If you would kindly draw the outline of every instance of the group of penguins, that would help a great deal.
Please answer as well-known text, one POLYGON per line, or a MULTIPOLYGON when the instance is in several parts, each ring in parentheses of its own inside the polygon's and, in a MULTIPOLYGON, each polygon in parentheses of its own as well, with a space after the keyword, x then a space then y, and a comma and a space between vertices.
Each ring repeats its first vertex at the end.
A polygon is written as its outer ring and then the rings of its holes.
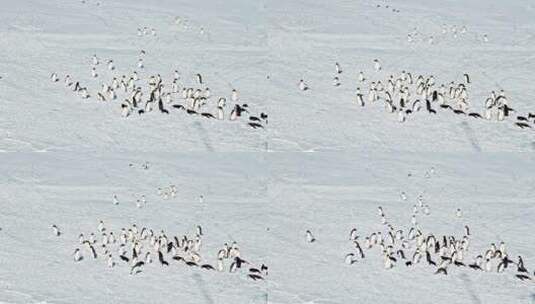
MULTIPOLYGON (((433 269, 435 275, 446 275, 453 269, 459 270, 466 269, 477 271, 502 273, 507 272, 513 272, 516 278, 523 281, 533 281, 532 277, 525 265, 521 255, 515 261, 509 256, 504 242, 497 243, 491 243, 489 247, 474 257, 473 261, 466 261, 471 249, 470 244, 472 236, 469 226, 464 225, 464 234, 459 236, 451 235, 445 235, 441 236, 423 232, 417 221, 417 216, 420 210, 426 215, 430 214, 429 205, 424 204, 422 196, 418 196, 418 204, 413 205, 413 212, 411 220, 412 225, 408 231, 394 227, 388 220, 382 207, 378 206, 378 213, 381 219, 381 224, 386 227, 384 231, 376 231, 369 234, 360 235, 356 228, 352 228, 348 236, 354 251, 345 255, 344 260, 345 264, 350 265, 363 261, 370 252, 379 253, 382 257, 384 269, 391 269, 395 267, 414 267, 418 264, 427 265, 433 269)), ((307 243, 313 243, 317 240, 308 229, 305 236, 307 243)), ((456 217, 462 217, 462 210, 456 209, 456 217)), ((406 199, 406 195, 402 192, 402 199, 406 199)))
MULTIPOLYGON (((172 184, 166 187, 158 187, 157 190, 157 196, 164 200, 168 200, 176 197, 177 195, 177 189, 176 185, 172 184)), ((136 207, 138 208, 142 208, 147 206, 147 200, 146 195, 142 194, 137 198, 136 199, 136 207)), ((113 205, 119 205, 119 200, 117 194, 113 194, 112 201, 113 205)), ((204 196, 200 194, 199 199, 199 203, 204 203, 204 196)))
MULTIPOLYGON (((450 37, 454 39, 462 38, 466 36, 468 30, 466 26, 449 25, 443 24, 441 30, 441 34, 437 35, 428 35, 421 32, 416 28, 412 29, 407 35, 407 42, 410 43, 424 42, 432 45, 440 43, 445 41, 450 37)), ((489 41, 487 34, 477 34, 478 41, 487 42, 489 41)))
MULTIPOLYGON (((414 76, 409 72, 403 71, 398 76, 390 75, 383 84, 382 80, 374 81, 369 81, 361 70, 358 76, 359 85, 356 90, 355 97, 356 103, 362 107, 368 104, 383 102, 386 112, 397 114, 398 120, 401 124, 417 112, 424 110, 429 114, 436 115, 439 108, 441 112, 448 112, 463 116, 479 119, 483 118, 487 120, 502 121, 510 117, 515 110, 510 107, 508 100, 503 89, 498 92, 492 91, 490 95, 485 101, 485 109, 483 115, 470 109, 470 103, 468 93, 468 87, 471 83, 468 73, 463 75, 464 81, 458 82, 453 81, 447 84, 437 84, 433 75, 426 76, 422 75, 414 76), (368 86, 367 92, 361 89, 361 86, 368 86)), ((520 128, 531 128, 535 121, 535 113, 528 113, 524 115, 517 115, 514 124, 520 128)), ((333 79, 333 86, 337 87, 341 86, 340 75, 342 71, 340 63, 335 63, 335 75, 333 79)), ((308 85, 301 79, 298 85, 300 90, 305 91, 309 89, 308 85)), ((382 70, 381 62, 374 58, 374 68, 377 72, 382 70)))
MULTIPOLYGON (((182 111, 190 115, 209 119, 226 120, 225 110, 227 106, 227 99, 223 97, 218 98, 216 102, 212 96, 210 88, 206 86, 201 74, 197 73, 195 77, 196 85, 189 87, 182 84, 180 73, 175 69, 172 83, 165 84, 160 74, 152 75, 146 79, 147 85, 145 89, 140 84, 144 81, 135 70, 131 75, 114 76, 110 84, 103 80, 101 90, 95 93, 96 99, 103 102, 115 100, 119 98, 123 98, 121 105, 121 115, 128 118, 133 112, 141 116, 156 109, 163 114, 170 114, 169 108, 182 111), (213 113, 206 109, 210 104, 217 105, 217 111, 213 113), (182 100, 182 103, 176 103, 177 100, 182 100)), ((239 97, 236 89, 232 89, 230 98, 234 104, 227 120, 238 121, 246 112, 248 116, 247 125, 255 129, 264 129, 268 122, 268 114, 263 112, 258 115, 249 115, 249 106, 245 103, 238 103, 239 97)), ((88 99, 92 97, 86 86, 82 86, 78 81, 73 81, 70 75, 66 75, 64 79, 65 86, 71 89, 84 99, 88 99)), ((97 70, 101 60, 94 54, 92 58, 91 76, 96 79, 100 76, 97 70)), ((137 63, 137 69, 144 70, 144 57, 146 53, 143 49, 137 63)), ((114 61, 111 59, 106 62, 109 73, 114 73, 115 69, 114 61)), ((50 77, 53 82, 59 82, 59 77, 57 73, 52 73, 50 77)))
MULTIPOLYGON (((214 257, 216 261, 215 265, 208 263, 206 258, 201 255, 203 232, 201 226, 196 226, 196 231, 193 237, 187 235, 179 236, 168 236, 163 230, 158 233, 147 227, 138 228, 136 223, 127 228, 122 228, 117 235, 107 228, 103 221, 99 221, 96 233, 92 232, 87 236, 82 233, 79 237, 79 247, 74 250, 73 255, 74 262, 80 262, 88 258, 96 260, 104 260, 110 269, 120 265, 128 267, 131 275, 141 274, 147 267, 157 267, 150 264, 156 264, 162 267, 171 267, 184 266, 203 270, 246 274, 247 278, 256 281, 265 280, 268 274, 268 268, 265 264, 255 267, 248 261, 242 258, 240 249, 236 242, 224 244, 214 257)), ((62 233, 57 226, 53 224, 52 228, 55 236, 60 237, 62 233)))

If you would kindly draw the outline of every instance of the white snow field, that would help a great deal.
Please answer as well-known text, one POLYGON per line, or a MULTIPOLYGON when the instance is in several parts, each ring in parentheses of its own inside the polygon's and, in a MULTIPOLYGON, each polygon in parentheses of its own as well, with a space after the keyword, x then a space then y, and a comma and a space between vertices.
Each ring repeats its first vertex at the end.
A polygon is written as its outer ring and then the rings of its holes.
MULTIPOLYGON (((516 126, 516 116, 535 112, 535 1, 521 0, 264 1, 86 0, 0 0, 0 251, 0 303, 270 303, 274 304, 365 303, 535 303, 535 123, 530 118, 524 130, 516 126), (397 114, 387 113, 381 101, 357 105, 355 92, 359 86, 366 98, 370 82, 399 76, 404 70, 415 75, 433 75, 437 85, 463 82, 465 72, 471 77, 467 88, 470 112, 483 114, 489 93, 504 91, 513 113, 503 121, 480 119, 455 114, 434 104, 436 116, 423 109, 399 123, 397 114), (136 71, 145 90, 150 76, 160 74, 167 91, 177 69, 182 87, 198 87, 195 74, 200 73, 212 96, 203 109, 216 115, 218 97, 226 97, 225 120, 208 119, 165 105, 170 115, 155 111, 122 117, 120 104, 128 96, 120 92, 115 100, 97 101, 101 85, 136 71), (231 259, 224 259, 224 271, 207 270, 173 259, 164 247, 156 249, 138 234, 134 237, 154 259, 133 273, 118 251, 121 228, 132 229, 133 225, 153 230, 156 236, 195 238, 197 224, 203 227, 200 264, 217 265, 219 249, 236 242, 242 258, 250 263, 230 273, 231 259), (442 236, 455 236, 455 260, 466 266, 449 264, 431 249, 435 267, 423 259, 411 266, 418 241, 409 237, 411 227, 442 242, 442 236), (249 127, 246 115, 229 121, 232 88, 239 92, 239 103, 247 103, 250 115, 269 114, 269 124, 262 120, 263 130, 249 127), (104 255, 98 226, 101 219, 118 240, 104 255), (403 241, 397 238, 389 255, 388 229, 403 230, 405 260, 397 252, 403 241), (92 95, 86 100, 63 83, 67 73, 92 95), (493 242, 497 247, 488 263, 483 256, 482 271, 469 268, 478 254, 484 256, 493 242), (503 272, 498 272, 502 241, 512 262, 503 272), (383 248, 378 244, 366 249, 366 238, 380 231, 385 239, 383 248), (86 240, 95 233, 97 258, 92 257, 89 245, 78 242, 81 232, 86 240), (251 280, 249 267, 269 266, 261 280, 251 280), (349 233, 355 227, 365 257, 361 259, 349 233), (99 58, 95 78, 91 74, 93 54, 99 58), (160 265, 156 252, 162 251, 170 266, 160 265), (385 255, 395 258, 391 269, 385 269, 385 255), (518 272, 518 256, 522 257, 527 272, 518 272), (298 90, 299 79, 304 79, 310 90, 298 90), (305 231, 311 230, 316 241, 306 242, 305 231), (346 264, 346 254, 355 253, 355 263, 346 264), (373 59, 380 59, 382 70, 375 72, 373 59), (74 249, 79 248, 83 258, 75 262, 74 249), (382 207, 387 224, 383 224, 377 207, 382 207), (447 270, 447 275, 435 274, 439 265, 447 270), (333 77, 338 75, 341 85, 333 87, 333 77), (115 267, 108 267, 108 254, 112 255, 115 267), (337 75, 334 63, 338 62, 343 72, 337 75), (51 82, 51 73, 57 73, 59 82, 51 82), (55 236, 52 225, 59 227, 60 236, 55 236), (106 68, 112 58, 115 70, 106 68), (359 82, 360 70, 367 80, 359 82), (142 57, 144 68, 136 66, 142 57)), ((187 260, 193 254, 181 247, 176 254, 187 260)), ((177 93, 172 103, 184 102, 177 93)), ((128 240, 128 258, 134 242, 128 240)))

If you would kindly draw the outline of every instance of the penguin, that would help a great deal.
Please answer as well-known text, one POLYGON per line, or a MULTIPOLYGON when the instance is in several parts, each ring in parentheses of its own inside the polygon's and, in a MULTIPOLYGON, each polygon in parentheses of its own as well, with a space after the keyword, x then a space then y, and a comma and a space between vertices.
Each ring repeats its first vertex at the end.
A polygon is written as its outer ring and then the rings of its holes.
POLYGON ((506 262, 504 262, 503 260, 498 264, 497 268, 497 272, 499 273, 502 273, 506 267, 506 262))
POLYGON ((268 124, 268 114, 267 114, 263 112, 260 113, 260 118, 265 121, 266 124, 268 124))
POLYGON ((340 86, 340 81, 338 77, 336 75, 333 79, 333 83, 332 81, 333 86, 337 87, 340 86))
POLYGON ((73 83, 71 79, 70 75, 66 75, 65 78, 64 82, 67 87, 70 87, 73 83))
POLYGON ((394 265, 392 262, 392 260, 390 256, 386 255, 384 257, 384 265, 385 269, 392 269, 394 265))
POLYGON ((312 243, 316 241, 316 240, 310 230, 307 230, 306 233, 306 240, 308 243, 312 243))
POLYGON ((466 72, 464 75, 463 73, 464 79, 464 81, 468 84, 472 83, 470 82, 470 78, 468 74, 466 72))
POLYGON ((435 274, 440 274, 447 275, 447 271, 445 267, 440 267, 436 270, 435 274))
POLYGON ((433 109, 432 109, 430 101, 427 98, 426 100, 426 108, 428 112, 432 114, 436 114, 436 111, 433 109))
POLYGON ((456 216, 459 218, 463 217, 462 216, 462 212, 460 208, 457 208, 456 211, 456 216))
POLYGON ((96 55, 95 53, 92 58, 92 62, 94 66, 98 65, 99 64, 99 60, 97 56, 96 55))
POLYGON ((101 101, 106 101, 106 99, 104 95, 102 93, 98 92, 97 95, 98 99, 101 101))
POLYGON ((412 106, 412 112, 414 113, 420 111, 421 107, 421 103, 419 99, 415 100, 412 106))
POLYGON ((488 258, 487 258, 484 265, 484 268, 486 272, 490 272, 492 269, 492 260, 488 258))
POLYGON ((94 259, 98 259, 96 258, 98 257, 96 251, 92 245, 88 244, 88 246, 94 259))
POLYGON ((263 264, 262 264, 260 269, 265 276, 269 275, 268 274, 268 266, 267 266, 263 264))
POLYGON ((162 266, 169 266, 169 264, 166 260, 165 262, 162 252, 158 250, 158 257, 159 261, 162 266))
POLYGON ((436 263, 431 259, 431 255, 430 255, 429 251, 426 251, 426 260, 430 266, 431 265, 436 266, 436 263))
POLYGON ((309 90, 309 87, 305 84, 303 79, 301 79, 298 85, 298 86, 301 91, 305 91, 309 90))
POLYGON ((57 72, 56 74, 55 72, 51 74, 50 78, 52 82, 57 82, 59 81, 59 77, 57 76, 57 72))
POLYGON ((528 270, 524 267, 524 263, 522 257, 520 256, 518 256, 517 269, 518 272, 523 272, 528 273, 528 270))
POLYGON ((138 59, 137 67, 141 69, 145 68, 144 67, 143 59, 141 58, 138 59))
POLYGON ((61 234, 61 233, 58 227, 56 227, 58 226, 54 224, 50 227, 52 227, 53 232, 55 236, 59 237, 61 234))
POLYGON ((111 254, 109 254, 107 262, 107 266, 110 268, 113 268, 115 265, 115 263, 111 254))
POLYGON ((75 263, 76 262, 82 261, 83 257, 81 253, 79 248, 76 248, 73 253, 75 263))
POLYGON ((233 121, 236 120, 239 116, 238 111, 239 111, 237 107, 239 105, 235 105, 235 106, 231 112, 230 115, 229 120, 233 121))
POLYGON ((169 114, 169 111, 168 110, 164 108, 162 99, 160 98, 159 97, 158 103, 158 107, 161 113, 168 114, 169 114))
POLYGON ((352 253, 350 253, 346 255, 344 260, 345 264, 350 265, 354 264, 357 260, 354 258, 354 254, 352 253))
POLYGON ((109 60, 108 63, 108 69, 111 71, 113 71, 115 68, 113 61, 114 60, 109 60))
POLYGON ((97 74, 96 70, 94 66, 91 71, 91 75, 93 78, 97 78, 98 76, 98 72, 97 74))
POLYGON ((113 199, 113 203, 114 205, 118 205, 119 203, 119 201, 116 194, 115 196, 114 194, 113 199))
POLYGON ((353 241, 354 240, 358 239, 357 230, 358 229, 354 228, 352 229, 351 230, 349 236, 349 240, 353 241))
POLYGON ((398 122, 401 123, 405 122, 406 118, 406 114, 401 108, 398 113, 398 122))
POLYGON ((136 274, 140 272, 141 272, 141 267, 145 265, 145 262, 143 261, 137 261, 131 268, 130 273, 131 275, 136 274))
POLYGON ((464 226, 465 234, 466 236, 470 236, 470 229, 468 225, 466 225, 464 226))
POLYGON ((201 85, 203 84, 203 80, 201 74, 197 73, 196 76, 196 78, 199 84, 201 85))
POLYGON ((375 59, 373 60, 374 64, 374 68, 376 71, 380 71, 382 68, 380 63, 378 59, 375 59))
POLYGON ((469 117, 478 118, 482 118, 482 117, 479 113, 473 112, 472 112, 468 114, 469 117))
POLYGON ((224 112, 223 107, 219 106, 218 109, 217 116, 218 120, 223 120, 224 118, 224 112))
POLYGON ((234 89, 233 88, 231 95, 231 100, 235 102, 238 100, 238 92, 234 89))
POLYGON ((366 80, 362 71, 360 71, 358 77, 358 78, 360 82, 364 82, 366 80))
POLYGON ((358 94, 356 95, 357 101, 357 103, 362 107, 366 106, 365 105, 364 101, 363 96, 362 94, 358 94))
POLYGON ((341 74, 342 72, 341 68, 338 62, 336 62, 335 65, 336 72, 337 74, 341 74))

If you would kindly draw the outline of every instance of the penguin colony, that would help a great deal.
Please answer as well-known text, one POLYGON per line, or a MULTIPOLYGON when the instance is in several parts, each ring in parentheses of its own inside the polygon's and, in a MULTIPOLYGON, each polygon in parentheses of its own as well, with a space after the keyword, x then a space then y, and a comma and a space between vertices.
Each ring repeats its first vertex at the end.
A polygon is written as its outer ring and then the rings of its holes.
MULTIPOLYGON (((380 256, 384 268, 388 270, 397 267, 402 267, 408 270, 413 267, 428 267, 436 275, 446 275, 453 271, 475 271, 505 273, 512 274, 517 279, 524 281, 531 281, 533 277, 525 265, 521 256, 514 258, 510 256, 504 242, 492 243, 482 252, 473 252, 470 245, 473 238, 473 233, 468 225, 465 225, 463 233, 459 235, 436 235, 431 232, 425 232, 418 222, 418 215, 430 216, 430 206, 424 203, 424 196, 420 195, 416 198, 417 203, 413 205, 410 227, 396 226, 389 221, 384 208, 378 206, 378 214, 380 222, 384 229, 379 231, 374 231, 370 234, 362 233, 356 228, 350 230, 348 239, 353 249, 344 256, 344 264, 352 265, 362 262, 371 254, 376 254, 380 256), (473 255, 473 260, 467 257, 473 255)), ((306 243, 314 243, 318 241, 308 229, 305 234, 306 243)), ((462 211, 458 208, 455 213, 457 218, 462 218, 462 211)), ((400 196, 402 200, 407 201, 407 194, 403 191, 400 196)))
MULTIPOLYGON (((264 263, 256 267, 248 261, 242 258, 241 251, 236 242, 225 243, 219 251, 208 257, 202 255, 201 252, 204 234, 201 226, 196 226, 194 236, 182 235, 169 235, 163 230, 158 233, 147 227, 139 227, 134 224, 115 233, 107 228, 102 220, 97 226, 97 231, 85 235, 81 233, 78 237, 79 246, 73 251, 73 260, 78 263, 87 260, 96 260, 106 264, 110 269, 119 266, 128 267, 130 275, 135 275, 145 271, 151 267, 166 267, 170 268, 185 267, 207 271, 227 272, 246 275, 249 279, 256 281, 264 281, 268 274, 268 268, 264 263), (210 264, 208 260, 215 260, 215 264, 210 264)), ((54 224, 53 228, 54 235, 59 236, 59 229, 54 224)))
MULTIPOLYGON (((364 107, 368 104, 382 103, 387 113, 395 114, 400 123, 406 122, 409 118, 422 110, 431 115, 450 113, 464 117, 469 117, 475 119, 485 119, 489 121, 502 121, 510 119, 512 112, 517 112, 510 105, 504 90, 492 91, 484 103, 484 113, 480 113, 471 109, 471 104, 468 91, 471 82, 469 74, 463 74, 463 81, 456 82, 452 81, 446 84, 438 84, 433 75, 422 75, 414 76, 409 72, 403 71, 397 76, 391 75, 385 80, 369 81, 361 70, 358 75, 358 83, 354 99, 359 106, 364 107), (360 88, 367 85, 367 91, 360 88)), ((531 128, 535 122, 535 113, 530 112, 523 115, 519 115, 512 119, 515 126, 522 129, 531 128)), ((335 75, 333 79, 333 86, 337 87, 341 86, 340 75, 342 71, 339 63, 335 63, 335 75)), ((382 70, 382 63, 377 59, 373 59, 374 69, 377 73, 382 70)), ((302 91, 309 91, 309 87, 302 78, 297 87, 302 91)))
MULTIPOLYGON (((64 80, 65 86, 75 92, 83 99, 95 98, 100 102, 114 102, 118 100, 123 100, 120 104, 121 116, 126 118, 135 113, 139 116, 146 115, 153 111, 168 115, 172 111, 185 113, 189 116, 206 119, 239 121, 244 114, 249 116, 244 123, 252 129, 264 129, 268 122, 268 114, 263 112, 256 115, 249 115, 249 105, 245 103, 241 103, 238 91, 234 88, 230 93, 230 99, 234 104, 229 112, 227 106, 227 97, 215 98, 202 75, 198 73, 194 76, 194 86, 187 86, 182 83, 181 75, 178 70, 174 71, 172 80, 167 82, 158 74, 149 76, 144 80, 142 74, 135 71, 128 75, 121 75, 117 73, 114 61, 110 59, 105 61, 106 68, 102 68, 101 60, 93 54, 91 65, 91 76, 95 79, 101 79, 101 89, 91 93, 87 87, 78 81, 74 81, 70 75, 65 75, 64 80), (106 74, 112 81, 106 81, 102 74, 106 74), (209 110, 215 106, 215 111, 209 110)), ((137 69, 144 70, 146 52, 141 50, 137 63, 137 69)), ((52 82, 60 82, 58 74, 53 72, 50 77, 52 82)), ((143 33, 148 29, 144 28, 143 33)))

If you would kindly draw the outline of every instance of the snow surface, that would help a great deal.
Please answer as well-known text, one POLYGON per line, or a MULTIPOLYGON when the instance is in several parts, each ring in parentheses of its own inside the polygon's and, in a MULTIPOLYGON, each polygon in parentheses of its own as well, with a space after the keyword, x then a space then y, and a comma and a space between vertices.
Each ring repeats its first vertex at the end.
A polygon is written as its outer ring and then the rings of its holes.
POLYGON ((505 242, 512 259, 521 254, 532 277, 535 263, 535 204, 535 132, 516 128, 511 119, 501 122, 477 120, 446 113, 434 116, 419 112, 402 125, 380 106, 357 107, 354 96, 359 70, 371 79, 382 79, 405 70, 417 74, 434 75, 438 83, 460 82, 465 72, 471 76, 470 94, 472 106, 480 112, 490 91, 506 90, 510 105, 521 113, 534 112, 535 2, 527 0, 365 1, 262 1, 88 0, 14 1, 0 0, 0 152, 0 224, 0 303, 450 303, 534 303, 535 284, 516 280, 514 268, 502 274, 450 268, 448 276, 437 276, 429 266, 385 268, 378 248, 367 251, 367 257, 351 266, 344 264, 344 255, 354 250, 347 236, 354 226, 362 237, 383 229, 376 208, 381 205, 393 225, 408 231, 415 197, 422 194, 432 213, 417 218, 425 233, 462 235, 464 225, 469 224, 473 234, 467 263, 493 243, 505 242), (101 103, 94 98, 83 100, 62 84, 66 73, 95 91, 113 75, 101 65, 97 80, 91 78, 91 56, 96 53, 102 61, 113 58, 119 74, 133 72, 141 49, 147 50, 142 77, 158 73, 169 81, 177 68, 186 84, 194 85, 196 72, 202 74, 213 95, 229 97, 235 87, 254 113, 267 112, 270 120, 265 130, 252 130, 242 121, 213 121, 176 112, 121 118, 119 101, 101 103), (181 267, 165 269, 155 264, 147 265, 142 273, 132 277, 127 267, 107 268, 105 259, 73 261, 72 254, 80 233, 96 232, 98 221, 103 219, 114 232, 133 223, 178 235, 191 234, 199 223, 205 232, 203 250, 212 264, 222 243, 237 241, 245 258, 269 265, 270 270, 265 282, 254 282, 242 274, 219 273, 181 267), (158 188, 177 184, 178 196, 165 200, 156 194, 158 188), (456 38, 442 32, 443 25, 467 28, 467 33, 456 38), (406 36, 415 29, 424 37, 434 36, 433 45, 422 39, 409 43, 406 36), (341 87, 332 87, 335 61, 342 65, 341 87), (156 36, 137 37, 137 27, 155 28, 156 36), (147 195, 147 207, 136 208, 135 201, 141 194, 147 195), (305 243, 305 230, 312 230, 318 242, 305 243), (303 92, 297 89, 299 79, 305 79, 311 90, 303 92), (372 61, 379 57, 384 70, 374 73, 372 61), (60 226, 61 237, 52 235, 51 224, 60 226), (49 78, 53 71, 62 79, 54 85, 49 78), (112 195, 116 194, 121 204, 113 206, 112 195), (464 212, 460 219, 454 215, 458 207, 464 212), (407 202, 400 199, 401 191, 407 192, 407 202), (149 170, 141 167, 148 160, 149 170))

